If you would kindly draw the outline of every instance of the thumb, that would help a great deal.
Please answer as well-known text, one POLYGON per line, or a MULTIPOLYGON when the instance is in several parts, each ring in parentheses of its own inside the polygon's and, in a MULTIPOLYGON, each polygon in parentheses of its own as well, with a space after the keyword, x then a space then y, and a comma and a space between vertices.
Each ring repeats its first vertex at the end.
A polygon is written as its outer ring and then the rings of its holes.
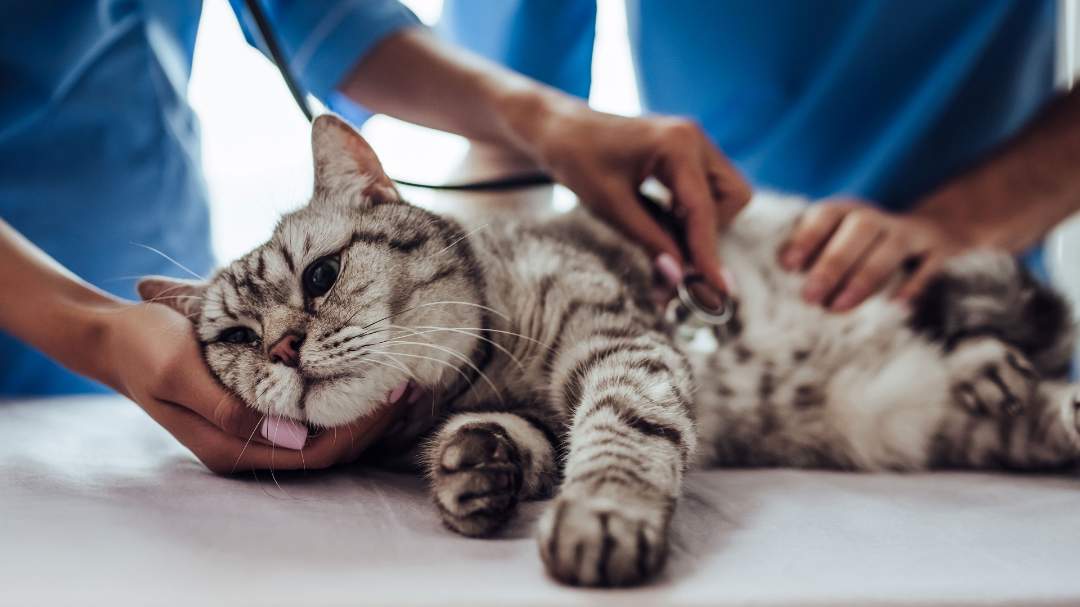
POLYGON ((667 254, 681 268, 684 264, 684 258, 673 236, 663 229, 640 203, 638 193, 626 186, 620 185, 609 188, 599 195, 593 210, 618 229, 625 235, 645 248, 653 259, 662 254, 667 254))
POLYGON ((681 163, 674 167, 670 182, 673 195, 678 206, 685 210, 683 225, 684 235, 692 263, 711 285, 727 293, 731 293, 731 285, 726 284, 718 255, 718 230, 716 208, 707 179, 700 166, 689 163, 681 163))
POLYGON ((234 395, 226 391, 213 377, 200 358, 184 366, 183 378, 176 382, 170 382, 173 386, 169 394, 163 395, 163 399, 194 412, 225 433, 245 440, 252 439, 291 449, 299 449, 305 445, 307 434, 307 427, 297 422, 277 417, 269 417, 255 410, 234 395))

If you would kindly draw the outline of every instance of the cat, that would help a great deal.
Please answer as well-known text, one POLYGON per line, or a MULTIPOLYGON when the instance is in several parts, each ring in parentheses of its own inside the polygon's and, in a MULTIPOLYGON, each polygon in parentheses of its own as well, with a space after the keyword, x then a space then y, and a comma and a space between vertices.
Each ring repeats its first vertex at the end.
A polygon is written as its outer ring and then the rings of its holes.
POLYGON ((508 521, 520 501, 554 497, 538 523, 538 549, 549 573, 565 584, 621 587, 647 581, 665 565, 670 521, 688 468, 715 465, 815 467, 860 470, 919 470, 943 467, 1027 469, 1070 465, 1080 452, 1076 392, 1067 380, 1074 335, 1067 305, 1005 253, 979 252, 952 261, 909 309, 879 294, 848 314, 832 314, 799 299, 800 275, 781 270, 777 253, 806 205, 795 198, 760 193, 721 236, 720 255, 740 288, 733 321, 715 332, 716 348, 703 350, 681 346, 651 297, 652 271, 647 256, 583 209, 541 222, 505 222, 470 231, 459 222, 404 203, 368 145, 347 123, 327 113, 313 123, 314 192, 308 205, 282 218, 269 242, 228 265, 203 284, 151 277, 138 285, 142 298, 167 304, 193 319, 206 361, 221 383, 261 412, 298 420, 318 429, 339 426, 391 405, 402 413, 375 451, 415 461, 430 479, 432 499, 445 526, 468 537, 493 535, 508 521))

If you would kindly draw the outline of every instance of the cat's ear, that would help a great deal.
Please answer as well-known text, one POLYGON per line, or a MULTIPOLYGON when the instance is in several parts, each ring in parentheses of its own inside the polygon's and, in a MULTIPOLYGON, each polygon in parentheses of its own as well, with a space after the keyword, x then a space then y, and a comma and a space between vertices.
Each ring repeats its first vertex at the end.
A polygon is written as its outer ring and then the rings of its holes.
POLYGON ((312 126, 312 142, 316 193, 330 198, 345 196, 351 199, 358 195, 367 200, 350 200, 351 203, 373 202, 378 203, 395 201, 401 199, 393 183, 385 173, 373 149, 352 126, 336 115, 327 113, 316 117, 312 126))
POLYGON ((138 294, 143 301, 167 305, 193 321, 200 311, 203 295, 206 289, 206 283, 158 276, 150 276, 140 280, 137 285, 138 294))

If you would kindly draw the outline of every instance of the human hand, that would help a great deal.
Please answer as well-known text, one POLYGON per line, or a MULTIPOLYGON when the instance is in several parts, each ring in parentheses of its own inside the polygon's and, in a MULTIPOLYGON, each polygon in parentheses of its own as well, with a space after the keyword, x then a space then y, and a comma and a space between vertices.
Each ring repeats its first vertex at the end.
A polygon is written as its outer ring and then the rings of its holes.
POLYGON ((781 249, 781 264, 790 271, 807 270, 807 275, 802 294, 806 302, 823 305, 836 312, 851 310, 884 286, 889 278, 902 269, 910 273, 894 293, 896 300, 908 302, 919 294, 946 259, 969 247, 969 243, 957 234, 952 234, 932 220, 914 215, 894 215, 854 200, 825 201, 812 206, 801 219, 788 241, 781 249))
POLYGON ((379 437, 393 417, 389 408, 347 426, 309 438, 306 426, 294 421, 264 416, 224 390, 212 376, 202 358, 191 324, 185 317, 164 305, 150 303, 138 304, 122 303, 114 310, 106 327, 105 352, 111 373, 106 380, 112 387, 136 403, 195 455, 212 472, 223 474, 263 469, 279 470, 324 468, 357 460, 366 447, 379 437))
MULTIPOLYGON (((644 246, 655 257, 667 253, 667 267, 675 263, 680 271, 688 261, 715 287, 731 292, 734 288, 725 277, 717 252, 718 229, 728 224, 750 199, 750 187, 740 173, 693 122, 676 117, 624 117, 592 111, 582 104, 573 103, 563 107, 559 111, 532 117, 529 146, 537 163, 578 195, 585 206, 644 246), (640 205, 638 188, 651 175, 669 188, 673 196, 673 212, 683 231, 682 236, 691 259, 685 259, 675 239, 661 228, 640 205)), ((669 272, 659 267, 666 277, 669 272)))

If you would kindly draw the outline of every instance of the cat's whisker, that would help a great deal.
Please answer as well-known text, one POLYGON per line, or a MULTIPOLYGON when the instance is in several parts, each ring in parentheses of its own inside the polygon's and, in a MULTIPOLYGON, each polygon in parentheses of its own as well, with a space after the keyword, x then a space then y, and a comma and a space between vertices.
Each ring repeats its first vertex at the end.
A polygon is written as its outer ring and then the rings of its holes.
MULTIPOLYGON (((371 358, 367 358, 363 362, 376 364, 401 371, 414 381, 418 381, 413 373, 405 366, 395 359, 394 361, 398 366, 391 365, 387 362, 371 358)), ((385 353, 383 355, 389 357, 389 354, 385 353)))
MULTIPOLYGON (((427 302, 408 307, 398 312, 379 319, 361 327, 362 331, 376 324, 403 314, 420 308, 438 305, 461 305, 475 307, 488 311, 510 322, 510 318, 505 314, 495 309, 488 306, 472 302, 450 300, 446 301, 427 302)), ((346 321, 346 325, 359 313, 364 310, 359 310, 346 321)))
MULTIPOLYGON (((414 310, 435 305, 462 305, 478 307, 497 315, 505 320, 510 321, 509 317, 503 313, 488 306, 471 302, 455 301, 439 301, 437 302, 427 302, 408 307, 400 311, 375 320, 359 328, 360 331, 364 331, 377 324, 414 310)), ((364 311, 362 307, 352 314, 336 329, 330 332, 324 333, 323 339, 327 339, 332 336, 337 334, 349 327, 351 322, 356 316, 364 311)))
POLYGON ((461 305, 474 307, 485 310, 492 313, 509 322, 512 320, 504 313, 489 306, 472 302, 452 300, 447 300, 443 301, 430 302, 418 305, 417 308, 439 305, 449 305, 447 304, 461 305))
MULTIPOLYGON (((344 345, 352 342, 358 339, 380 333, 397 329, 397 325, 391 325, 385 328, 366 332, 345 338, 336 343, 329 351, 332 352, 344 345)), ((364 344, 360 346, 354 346, 357 348, 361 348, 370 345, 376 345, 383 342, 375 342, 371 344, 364 344)))
POLYGON ((156 303, 165 300, 177 300, 182 299, 193 300, 197 300, 201 301, 205 299, 204 297, 196 295, 160 295, 153 298, 144 300, 144 303, 156 303))
POLYGON ((468 376, 458 367, 446 361, 423 355, 400 352, 393 352, 373 350, 366 351, 375 354, 391 355, 395 357, 402 356, 421 359, 431 361, 447 367, 456 372, 468 383, 470 380, 468 376))
POLYGON ((434 254, 436 256, 442 254, 474 234, 490 226, 490 222, 489 224, 485 224, 473 229, 461 236, 460 236, 448 245, 434 254))
POLYGON ((274 468, 276 452, 276 444, 271 441, 271 455, 269 471, 273 481, 278 490, 286 496, 292 498, 292 496, 286 491, 283 488, 277 480, 274 468))
MULTIPOLYGON (((479 327, 445 327, 421 325, 415 328, 425 330, 419 331, 398 325, 389 325, 383 328, 358 334, 341 340, 327 354, 332 355, 337 348, 361 338, 380 333, 394 330, 411 331, 413 335, 422 335, 434 332, 445 331, 470 335, 476 338, 490 343, 513 360, 520 370, 525 371, 525 367, 521 361, 507 349, 493 340, 482 336, 475 332, 484 331, 502 334, 525 340, 539 345, 546 350, 552 351, 553 347, 529 336, 517 332, 479 327)), ((390 339, 379 342, 375 342, 355 347, 360 348, 381 345, 390 339)))
POLYGON ((380 341, 363 344, 359 346, 355 346, 354 349, 359 350, 366 348, 393 342, 404 337, 420 336, 432 333, 439 332, 436 330, 420 331, 416 331, 406 328, 400 328, 394 327, 403 333, 402 335, 397 335, 380 341))
MULTIPOLYGON (((396 359, 392 353, 388 352, 381 352, 381 354, 391 360, 414 382, 418 385, 422 384, 411 370, 410 370, 402 363, 396 359)), ((431 415, 434 416, 436 412, 436 400, 434 387, 431 387, 432 401, 431 415)), ((396 368, 386 362, 377 360, 369 357, 365 362, 373 363, 392 368, 396 368)))
POLYGON ((198 274, 171 257, 160 250, 154 247, 145 244, 134 242, 130 242, 129 244, 146 249, 160 256, 167 261, 173 264, 180 269, 197 279, 205 282, 206 278, 198 274))
MULTIPOLYGON (((306 464, 306 460, 304 456, 304 447, 302 446, 299 450, 299 455, 301 459, 302 470, 306 472, 307 470, 306 464)), ((306 447, 306 442, 305 445, 306 447)))
POLYGON ((439 350, 457 358, 472 369, 479 375, 498 397, 501 403, 505 402, 501 392, 490 378, 465 355, 457 351, 447 347, 423 342, 407 341, 394 341, 390 345, 412 345, 423 346, 439 350))
POLYGON ((502 352, 512 360, 517 366, 522 373, 528 372, 520 359, 502 345, 491 339, 483 336, 466 328, 443 327, 431 326, 419 326, 418 329, 425 329, 425 331, 412 333, 415 335, 423 335, 438 332, 451 332, 466 335, 488 343, 502 352))
POLYGON ((247 438, 243 446, 232 467, 231 472, 235 473, 240 462, 248 447, 252 441, 255 434, 266 418, 266 414, 263 414, 263 416, 253 429, 247 438))

